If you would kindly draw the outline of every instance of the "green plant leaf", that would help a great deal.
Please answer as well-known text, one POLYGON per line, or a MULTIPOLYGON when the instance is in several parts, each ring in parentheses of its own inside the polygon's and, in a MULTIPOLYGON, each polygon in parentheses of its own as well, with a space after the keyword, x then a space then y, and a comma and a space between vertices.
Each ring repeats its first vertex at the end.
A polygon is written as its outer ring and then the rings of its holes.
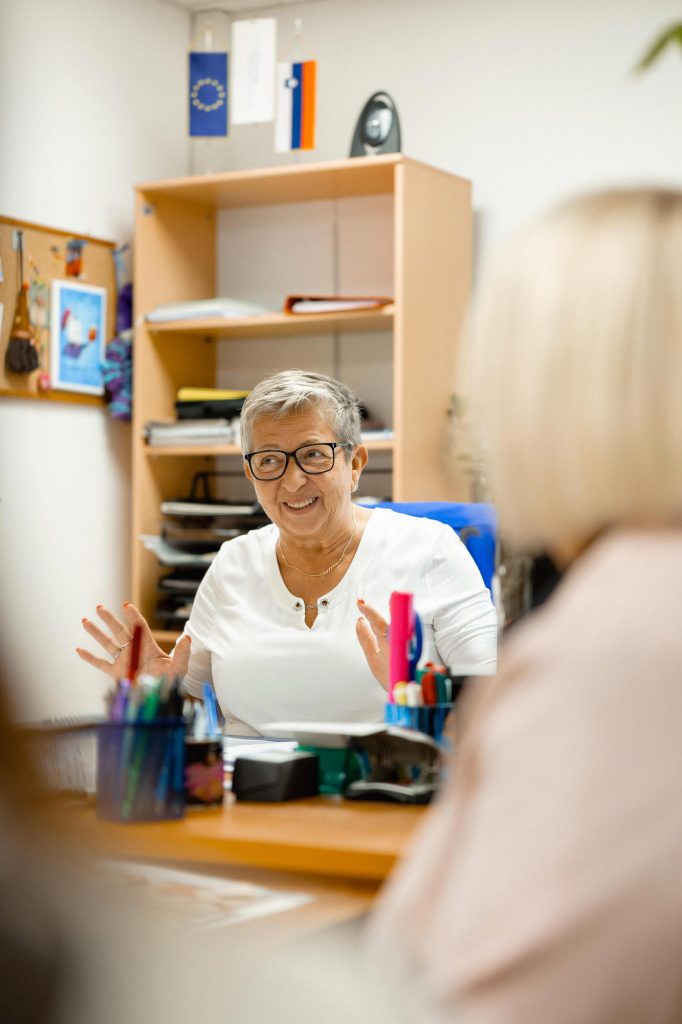
POLYGON ((649 68, 658 58, 663 51, 671 44, 677 44, 682 50, 682 23, 676 23, 665 30, 653 43, 636 66, 634 70, 638 73, 649 68))

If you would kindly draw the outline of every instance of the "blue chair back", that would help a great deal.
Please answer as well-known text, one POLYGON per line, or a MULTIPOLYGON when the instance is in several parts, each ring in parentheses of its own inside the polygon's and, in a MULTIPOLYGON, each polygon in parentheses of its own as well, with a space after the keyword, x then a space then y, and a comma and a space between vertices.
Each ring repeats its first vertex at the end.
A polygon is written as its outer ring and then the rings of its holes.
POLYGON ((497 518, 494 506, 487 503, 411 502, 402 503, 382 502, 370 507, 386 508, 409 515, 434 519, 452 527, 458 534, 476 563, 485 584, 492 594, 492 582, 496 564, 497 518))

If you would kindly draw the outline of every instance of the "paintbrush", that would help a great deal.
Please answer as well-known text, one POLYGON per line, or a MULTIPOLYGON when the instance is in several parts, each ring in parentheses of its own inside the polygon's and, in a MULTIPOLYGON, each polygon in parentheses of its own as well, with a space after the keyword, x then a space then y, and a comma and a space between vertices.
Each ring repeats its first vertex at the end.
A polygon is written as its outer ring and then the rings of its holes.
POLYGON ((5 357, 5 369, 9 372, 21 374, 28 374, 38 369, 39 359, 37 351, 31 335, 31 328, 28 308, 27 287, 23 280, 23 230, 17 230, 17 240, 19 268, 19 290, 12 329, 5 357))

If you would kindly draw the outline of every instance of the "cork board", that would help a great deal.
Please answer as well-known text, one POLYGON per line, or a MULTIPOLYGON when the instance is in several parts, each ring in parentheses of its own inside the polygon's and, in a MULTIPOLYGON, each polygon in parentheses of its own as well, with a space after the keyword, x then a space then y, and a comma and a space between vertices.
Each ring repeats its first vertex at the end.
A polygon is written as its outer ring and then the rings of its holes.
POLYGON ((113 256, 114 242, 51 228, 6 217, 0 217, 0 258, 2 271, 0 285, 0 302, 2 306, 2 325, 0 331, 0 396, 30 398, 42 401, 61 401, 82 404, 103 405, 104 397, 53 388, 41 390, 38 383, 42 374, 50 374, 50 300, 52 292, 52 282, 56 280, 102 287, 107 291, 107 341, 115 335, 115 272, 113 256), (19 259, 13 240, 15 229, 23 230, 23 278, 28 287, 29 311, 40 362, 39 369, 29 374, 16 374, 5 370, 5 356, 11 333, 19 288, 19 259), (67 244, 71 241, 81 242, 80 251, 80 273, 76 276, 67 275, 67 244))

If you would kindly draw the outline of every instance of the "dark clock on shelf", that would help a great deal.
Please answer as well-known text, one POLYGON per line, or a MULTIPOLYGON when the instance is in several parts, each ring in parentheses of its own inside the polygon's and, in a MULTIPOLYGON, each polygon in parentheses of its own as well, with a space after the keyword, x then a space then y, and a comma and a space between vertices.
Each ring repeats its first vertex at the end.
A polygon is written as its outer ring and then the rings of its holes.
POLYGON ((365 104, 356 125, 352 141, 350 155, 352 157, 401 152, 401 137, 398 113, 393 100, 386 92, 381 91, 374 93, 365 104))

